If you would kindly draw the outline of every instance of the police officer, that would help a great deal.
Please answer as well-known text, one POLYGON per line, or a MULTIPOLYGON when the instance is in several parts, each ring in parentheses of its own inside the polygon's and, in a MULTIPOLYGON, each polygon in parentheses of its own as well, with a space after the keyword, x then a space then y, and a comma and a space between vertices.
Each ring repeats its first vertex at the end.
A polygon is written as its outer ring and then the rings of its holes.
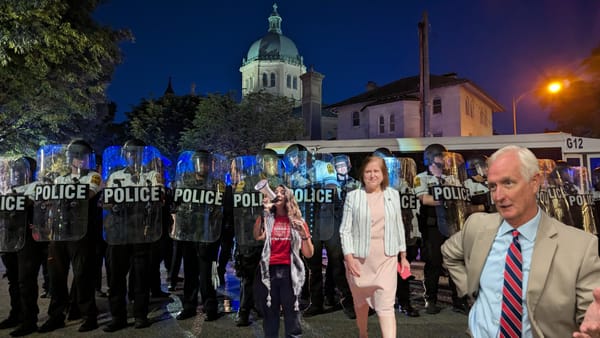
MULTIPOLYGON (((340 303, 344 312, 348 318, 355 319, 356 317, 352 295, 346 278, 343 253, 342 254, 339 232, 342 217, 345 198, 348 192, 360 188, 361 183, 349 174, 352 167, 350 159, 347 155, 336 155, 333 160, 339 187, 339 194, 335 200, 334 215, 335 225, 333 237, 328 241, 324 242, 327 248, 328 260, 327 270, 330 271, 330 275, 326 275, 326 282, 325 292, 327 293, 327 284, 332 282, 336 286, 340 296, 340 303)), ((317 240, 312 243, 317 243, 317 240)))
MULTIPOLYGON (((195 235, 191 235, 192 229, 182 229, 177 230, 182 232, 180 237, 187 240, 179 240, 177 244, 182 250, 184 270, 184 282, 183 309, 177 316, 176 320, 184 320, 197 315, 198 297, 199 292, 203 305, 203 309, 206 315, 206 321, 215 321, 219 316, 216 289, 219 285, 219 281, 216 270, 219 246, 219 239, 203 234, 200 243, 195 235), (189 238, 185 237, 187 231, 189 238)), ((212 154, 205 150, 197 150, 192 156, 193 171, 182 176, 183 182, 177 182, 184 187, 211 190, 224 193, 224 182, 218 180, 211 182, 210 175, 212 154)), ((208 209, 210 222, 218 222, 217 226, 221 226, 223 218, 222 209, 219 205, 213 205, 208 209)), ((194 211, 196 207, 204 208, 200 212, 206 212, 205 205, 196 206, 193 202, 185 204, 194 211)), ((203 227, 208 224, 196 224, 191 221, 185 222, 186 226, 203 227)), ((176 190, 174 201, 176 208, 180 208, 182 202, 178 200, 178 195, 176 190)), ((176 216, 176 226, 180 224, 177 219, 183 216, 178 210, 176 216)), ((204 222, 204 213, 198 222, 204 222)), ((216 232, 216 228, 210 231, 216 232)))
MULTIPOLYGON (((240 304, 236 319, 236 326, 246 326, 250 325, 249 313, 255 308, 254 299, 254 284, 264 242, 254 240, 251 231, 257 218, 262 216, 262 205, 247 207, 236 205, 233 210, 238 244, 235 251, 235 265, 236 273, 240 280, 240 304)), ((242 156, 236 158, 232 165, 233 193, 238 194, 257 194, 254 189, 257 183, 262 179, 266 179, 270 187, 275 187, 283 183, 279 171, 279 165, 280 161, 275 151, 271 149, 261 149, 255 158, 261 173, 248 175, 252 171, 253 159, 242 156)))
MULTIPOLYGON (((134 327, 138 329, 147 327, 151 324, 147 317, 150 294, 150 287, 148 279, 150 271, 150 266, 152 239, 146 241, 131 241, 130 239, 120 238, 121 234, 115 229, 118 234, 113 237, 107 234, 107 259, 109 270, 108 276, 109 284, 109 302, 112 320, 102 329, 106 332, 113 332, 125 328, 127 324, 127 310, 126 305, 127 283, 126 277, 128 272, 135 274, 134 283, 134 312, 135 322, 134 327)), ((143 152, 146 145, 142 140, 133 139, 126 142, 121 149, 121 155, 126 161, 125 168, 112 172, 106 182, 106 188, 114 188, 129 187, 133 188, 148 187, 163 187, 162 174, 153 168, 142 168, 142 162, 143 152)), ((132 224, 135 228, 139 228, 138 222, 142 221, 138 214, 129 215, 136 224, 132 224)), ((148 223, 144 227, 144 236, 150 231, 153 225, 148 223)), ((113 208, 118 207, 104 202, 104 208, 113 208)), ((161 223, 159 218, 158 226, 160 229, 161 223)), ((117 206, 125 209, 127 206, 117 206)), ((106 154, 103 160, 107 161, 106 154)), ((105 231, 107 225, 105 218, 105 231)))
POLYGON ((28 222, 26 205, 25 204, 26 198, 23 193, 21 186, 30 183, 31 175, 28 161, 22 157, 0 157, 0 197, 6 201, 0 209, 0 221, 5 232, 0 243, 0 255, 5 268, 5 277, 7 278, 9 287, 10 309, 9 316, 0 323, 0 329, 6 329, 18 326, 22 321, 22 308, 20 298, 18 279, 19 274, 18 263, 18 252, 24 245, 26 229, 28 222))
MULTIPOLYGON (((32 236, 32 229, 27 226, 24 247, 17 254, 19 296, 20 300, 22 317, 21 322, 14 331, 10 332, 11 336, 18 337, 28 335, 38 330, 37 322, 39 310, 37 302, 38 296, 38 276, 42 262, 47 260, 47 242, 39 242, 34 240, 32 236)), ((19 193, 23 193, 28 197, 27 208, 27 212, 28 224, 31 224, 33 219, 33 204, 35 187, 38 183, 37 181, 14 188, 19 193)), ((31 178, 36 169, 36 161, 31 158, 27 157, 25 158, 29 163, 29 167, 31 178)))
POLYGON ((462 184, 468 189, 471 199, 470 209, 468 213, 470 214, 474 212, 492 212, 494 211, 489 190, 487 186, 487 160, 485 156, 477 155, 469 158, 466 163, 466 170, 468 178, 462 184))
MULTIPOLYGON (((75 297, 78 309, 85 320, 79 328, 79 332, 86 332, 98 328, 94 286, 95 274, 95 243, 96 235, 93 218, 96 213, 94 205, 88 205, 87 211, 86 225, 75 224, 76 220, 71 219, 72 227, 83 227, 87 229, 84 237, 76 241, 51 241, 48 246, 48 266, 50 278, 50 283, 52 287, 51 299, 48 309, 49 319, 38 329, 41 333, 54 331, 56 329, 64 327, 65 313, 69 305, 70 300, 68 288, 68 278, 69 266, 72 265, 73 269, 75 297)), ((57 177, 54 183, 58 185, 65 184, 85 184, 88 188, 88 198, 92 199, 100 189, 101 183, 100 174, 88 168, 95 168, 94 162, 95 156, 89 144, 82 140, 74 140, 67 146, 66 153, 67 162, 71 168, 69 173, 57 177)))
MULTIPOLYGON (((417 175, 414 180, 414 191, 421 204, 419 215, 419 227, 422 235, 424 248, 422 253, 425 263, 424 269, 425 305, 425 312, 429 314, 438 314, 441 309, 437 306, 439 278, 443 271, 442 263, 441 246, 449 235, 447 228, 439 222, 436 207, 442 207, 442 201, 435 200, 429 189, 434 186, 443 185, 443 181, 458 181, 456 177, 443 175, 444 164, 444 154, 447 150, 442 144, 431 144, 424 149, 424 164, 427 170, 417 175)), ((452 292, 453 304, 453 310, 467 314, 467 309, 458 297, 453 281, 449 277, 449 286, 452 292)))

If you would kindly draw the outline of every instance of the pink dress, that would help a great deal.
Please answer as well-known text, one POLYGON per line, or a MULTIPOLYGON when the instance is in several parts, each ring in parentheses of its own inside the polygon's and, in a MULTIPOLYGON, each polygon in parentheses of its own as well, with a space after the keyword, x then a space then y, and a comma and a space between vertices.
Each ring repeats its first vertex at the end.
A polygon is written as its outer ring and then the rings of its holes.
POLYGON ((379 316, 395 316, 394 307, 397 282, 397 263, 398 261, 396 256, 386 256, 384 252, 384 228, 385 212, 383 198, 383 192, 377 193, 367 193, 368 204, 372 221, 371 226, 369 255, 365 258, 356 258, 360 265, 360 277, 351 276, 346 269, 347 278, 353 297, 355 306, 360 307, 366 303, 377 312, 379 316))

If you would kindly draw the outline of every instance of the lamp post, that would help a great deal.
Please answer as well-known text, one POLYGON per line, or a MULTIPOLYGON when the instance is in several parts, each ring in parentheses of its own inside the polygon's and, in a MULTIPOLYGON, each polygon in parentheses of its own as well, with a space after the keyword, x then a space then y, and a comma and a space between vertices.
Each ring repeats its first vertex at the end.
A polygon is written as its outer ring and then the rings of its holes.
MULTIPOLYGON (((517 106, 520 101, 528 94, 536 89, 532 89, 523 93, 519 96, 515 98, 513 95, 512 102, 513 126, 514 135, 517 135, 517 121, 516 116, 517 106)), ((546 86, 546 90, 551 94, 555 94, 561 91, 563 87, 563 83, 568 86, 568 82, 564 81, 553 81, 546 86)))

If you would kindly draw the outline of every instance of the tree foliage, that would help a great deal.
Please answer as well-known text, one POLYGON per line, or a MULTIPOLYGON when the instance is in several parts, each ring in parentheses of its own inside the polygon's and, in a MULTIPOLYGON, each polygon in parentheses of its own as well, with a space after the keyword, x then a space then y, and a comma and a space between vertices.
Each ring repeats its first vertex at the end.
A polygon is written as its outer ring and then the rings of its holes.
POLYGON ((156 147, 165 156, 171 159, 175 160, 180 152, 179 143, 182 133, 185 127, 191 125, 196 110, 203 98, 193 95, 178 96, 173 94, 167 94, 158 99, 143 100, 140 105, 134 107, 132 111, 127 113, 129 124, 129 129, 130 135, 156 147))
POLYGON ((550 107, 550 119, 556 122, 558 129, 562 131, 572 133, 573 135, 587 137, 600 137, 600 124, 595 122, 600 114, 600 45, 594 49, 589 57, 584 60, 577 74, 572 74, 566 78, 573 79, 562 91, 558 93, 550 100, 547 100, 541 103, 550 107))
POLYGON ((300 138, 303 133, 303 122, 301 118, 293 115, 293 104, 289 99, 262 92, 246 95, 240 103, 236 103, 232 95, 210 95, 201 101, 197 109, 192 124, 183 132, 180 144, 182 149, 204 149, 234 156, 244 154, 252 154, 263 148, 263 143, 300 138))
POLYGON ((64 142, 80 132, 78 123, 94 120, 97 113, 96 106, 105 100, 104 91, 117 64, 121 63, 121 54, 118 43, 132 37, 128 31, 111 29, 100 25, 93 20, 91 15, 100 2, 99 0, 38 0, 34 1, 4 0, 0 3, 0 152, 14 151, 30 154, 41 144, 48 142, 64 142))

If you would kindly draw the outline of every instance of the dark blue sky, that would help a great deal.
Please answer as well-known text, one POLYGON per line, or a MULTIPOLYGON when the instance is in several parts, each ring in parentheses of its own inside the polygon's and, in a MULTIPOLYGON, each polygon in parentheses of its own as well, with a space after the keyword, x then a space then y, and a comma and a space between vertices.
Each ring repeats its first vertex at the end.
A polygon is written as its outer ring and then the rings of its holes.
MULTIPOLYGON (((384 84, 401 78, 418 74, 418 25, 424 10, 428 12, 429 23, 430 67, 432 74, 455 72, 461 77, 470 79, 505 107, 505 111, 494 115, 494 129, 503 134, 512 133, 511 99, 531 90, 543 79, 569 70, 577 72, 582 59, 589 56, 593 47, 600 45, 600 2, 596 0, 454 0, 419 1, 415 0, 306 0, 298 1, 282 0, 277 2, 282 21, 282 33, 294 41, 306 65, 325 75, 323 86, 324 104, 333 103, 363 92, 368 81, 384 84)), ((251 44, 266 34, 273 1, 263 0, 244 1, 240 0, 202 1, 174 0, 168 1, 112 0, 98 8, 95 17, 102 23, 117 28, 129 28, 135 36, 135 43, 123 43, 124 63, 118 67, 108 91, 109 99, 117 103, 119 119, 143 98, 162 96, 171 75, 176 94, 189 93, 194 82, 197 94, 241 92, 241 75, 238 69, 251 44)), ((519 132, 540 132, 553 126, 532 94, 526 94, 519 103, 517 111, 519 132)))

